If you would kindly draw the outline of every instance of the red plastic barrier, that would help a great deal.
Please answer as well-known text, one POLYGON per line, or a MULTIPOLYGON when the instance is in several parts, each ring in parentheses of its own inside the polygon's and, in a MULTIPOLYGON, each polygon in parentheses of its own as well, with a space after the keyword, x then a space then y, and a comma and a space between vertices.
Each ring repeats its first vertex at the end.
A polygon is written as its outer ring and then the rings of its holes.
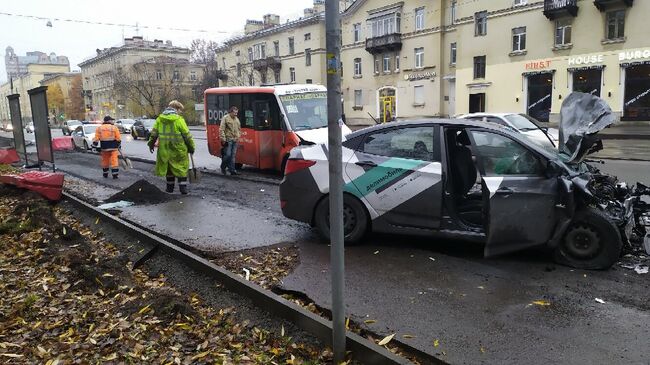
POLYGON ((52 139, 52 147, 53 151, 59 151, 72 150, 74 149, 74 145, 72 137, 66 136, 62 136, 64 137, 56 137, 52 139))
POLYGON ((10 164, 15 163, 20 161, 20 159, 15 149, 13 148, 9 148, 5 149, 0 149, 0 163, 3 164, 10 164))
POLYGON ((28 189, 36 192, 48 199, 53 201, 57 201, 61 199, 64 179, 64 175, 60 173, 56 173, 37 171, 25 172, 27 173, 18 174, 0 175, 0 182, 15 185, 20 188, 28 189))

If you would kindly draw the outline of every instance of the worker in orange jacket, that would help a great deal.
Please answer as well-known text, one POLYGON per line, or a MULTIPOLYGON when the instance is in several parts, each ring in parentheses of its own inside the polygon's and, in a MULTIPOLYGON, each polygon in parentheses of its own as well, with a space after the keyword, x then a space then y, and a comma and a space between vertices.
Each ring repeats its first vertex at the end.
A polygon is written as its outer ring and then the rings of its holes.
POLYGON ((113 124, 114 120, 111 116, 105 116, 103 124, 97 127, 93 141, 93 145, 99 143, 101 158, 101 164, 104 178, 108 178, 109 168, 110 167, 113 179, 117 179, 119 171, 118 160, 118 150, 121 146, 121 136, 118 128, 113 124))

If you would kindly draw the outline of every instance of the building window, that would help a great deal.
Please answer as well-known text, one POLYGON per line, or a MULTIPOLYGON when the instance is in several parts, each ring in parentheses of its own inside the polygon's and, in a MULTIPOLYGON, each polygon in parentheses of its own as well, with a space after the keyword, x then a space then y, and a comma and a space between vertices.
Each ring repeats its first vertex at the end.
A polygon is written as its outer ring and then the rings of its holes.
POLYGON ((450 24, 455 24, 456 15, 457 1, 455 0, 453 0, 451 4, 450 15, 451 19, 450 20, 450 24))
POLYGON ((276 70, 275 69, 274 74, 275 83, 280 83, 281 81, 281 75, 280 70, 276 70))
POLYGON ((308 48, 306 49, 305 50, 305 65, 307 66, 311 66, 311 50, 312 49, 308 48))
POLYGON ((196 71, 191 71, 190 74, 190 80, 192 81, 196 81, 197 79, 196 71))
POLYGON ((295 69, 296 68, 292 67, 290 69, 290 81, 291 83, 295 83, 296 81, 296 74, 295 69))
POLYGON ((353 25, 354 43, 355 41, 355 43, 360 41, 361 39, 361 24, 359 23, 357 23, 353 25))
POLYGON ((289 48, 289 54, 292 55, 295 53, 294 40, 293 36, 288 38, 289 48))
POLYGON ((475 13, 475 36, 479 36, 486 35, 487 33, 487 11, 483 11, 475 13))
POLYGON ((414 87, 414 104, 417 105, 424 105, 424 86, 422 85, 417 85, 415 86, 414 87))
POLYGON ((362 71, 361 58, 355 58, 354 61, 354 76, 358 76, 358 77, 362 76, 362 71))
POLYGON ((400 33, 401 27, 401 17, 400 13, 393 13, 391 14, 385 15, 371 20, 372 37, 378 37, 390 34, 396 33, 400 33))
POLYGON ((235 56, 238 57, 240 56, 240 52, 238 49, 235 53, 235 56))
POLYGON ((176 81, 180 80, 180 72, 178 70, 174 70, 173 73, 173 80, 176 81))
POLYGON ((615 10, 607 13, 607 39, 611 40, 624 38, 624 30, 625 10, 615 10))
POLYGON ((313 80, 311 79, 306 79, 306 84, 312 84, 313 82, 313 80))
POLYGON ((374 55, 374 73, 377 74, 379 73, 380 67, 380 62, 379 57, 378 55, 374 55))
POLYGON ((265 49, 265 44, 263 43, 260 43, 253 45, 253 60, 258 60, 266 58, 265 49))
POLYGON ((240 77, 242 76, 242 70, 241 63, 237 63, 237 68, 236 66, 237 71, 235 72, 237 72, 237 76, 240 77))
POLYGON ((304 40, 306 41, 311 40, 311 33, 306 33, 304 36, 304 40))
POLYGON ((279 41, 274 41, 274 54, 276 57, 280 56, 280 54, 279 41))
POLYGON ((478 57, 474 57, 474 79, 480 79, 485 78, 486 70, 486 56, 476 56, 478 57))
POLYGON ((267 82, 267 76, 266 72, 261 72, 260 75, 260 80, 261 84, 266 84, 267 82))
POLYGON ((383 57, 383 71, 384 73, 388 73, 391 71, 390 64, 390 54, 384 54, 383 57))
POLYGON ((451 65, 455 65, 456 64, 457 48, 457 44, 458 43, 454 42, 450 44, 450 63, 451 65))
POLYGON ((520 52, 525 50, 526 48, 526 27, 518 27, 512 29, 513 45, 512 51, 515 52, 520 52))
POLYGON ((160 70, 156 70, 156 80, 162 80, 162 71, 160 70))
POLYGON ((415 30, 418 31, 424 29, 424 8, 423 7, 415 9, 415 30))
POLYGON ((248 50, 248 61, 251 62, 253 61, 253 51, 252 47, 249 47, 248 50))
POLYGON ((400 68, 400 55, 398 54, 396 55, 395 56, 395 72, 399 72, 400 68))
POLYGON ((572 27, 571 23, 569 19, 565 19, 556 21, 555 36, 555 45, 567 45, 571 43, 571 31, 572 27))
POLYGON ((416 48, 415 51, 415 68, 423 68, 424 66, 424 48, 416 48))
POLYGON ((355 107, 359 107, 362 106, 362 90, 354 90, 354 105, 355 107))

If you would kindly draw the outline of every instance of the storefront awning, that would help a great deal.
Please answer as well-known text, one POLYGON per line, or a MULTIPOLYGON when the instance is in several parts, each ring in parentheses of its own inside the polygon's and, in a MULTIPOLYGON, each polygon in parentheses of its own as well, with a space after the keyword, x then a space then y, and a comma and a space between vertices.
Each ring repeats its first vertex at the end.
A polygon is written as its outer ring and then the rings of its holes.
POLYGON ((572 72, 588 70, 601 70, 605 68, 607 66, 605 65, 591 65, 589 66, 577 67, 567 68, 568 73, 569 72, 572 72))
POLYGON ((624 68, 640 65, 650 65, 650 60, 646 60, 648 61, 629 62, 620 64, 621 67, 624 68))
POLYGON ((522 73, 522 76, 529 76, 545 74, 553 74, 557 71, 553 69, 554 70, 545 70, 526 72, 522 73))

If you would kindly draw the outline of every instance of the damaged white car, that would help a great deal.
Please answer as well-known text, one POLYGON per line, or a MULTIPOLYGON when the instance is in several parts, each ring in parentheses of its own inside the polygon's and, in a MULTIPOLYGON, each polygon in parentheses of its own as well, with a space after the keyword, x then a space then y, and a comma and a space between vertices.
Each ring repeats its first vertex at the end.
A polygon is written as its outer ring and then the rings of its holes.
MULTIPOLYGON (((600 172, 584 160, 586 155, 603 147, 595 134, 616 121, 611 110, 603 100, 588 94, 574 93, 565 99, 561 113, 560 150, 535 143, 522 134, 501 126, 480 121, 432 119, 385 124, 364 129, 348 135, 343 144, 344 225, 345 241, 350 244, 361 240, 367 231, 461 238, 485 243, 485 256, 492 256, 543 245, 552 249, 557 262, 580 268, 606 269, 618 260, 623 250, 640 250, 645 239, 646 249, 650 249, 650 206, 640 198, 650 194, 650 189, 640 184, 632 188, 600 172)), ((326 144, 294 147, 286 166, 285 176, 280 186, 280 197, 283 214, 290 218, 312 224, 325 236, 329 235, 328 168, 328 153, 326 144)))

